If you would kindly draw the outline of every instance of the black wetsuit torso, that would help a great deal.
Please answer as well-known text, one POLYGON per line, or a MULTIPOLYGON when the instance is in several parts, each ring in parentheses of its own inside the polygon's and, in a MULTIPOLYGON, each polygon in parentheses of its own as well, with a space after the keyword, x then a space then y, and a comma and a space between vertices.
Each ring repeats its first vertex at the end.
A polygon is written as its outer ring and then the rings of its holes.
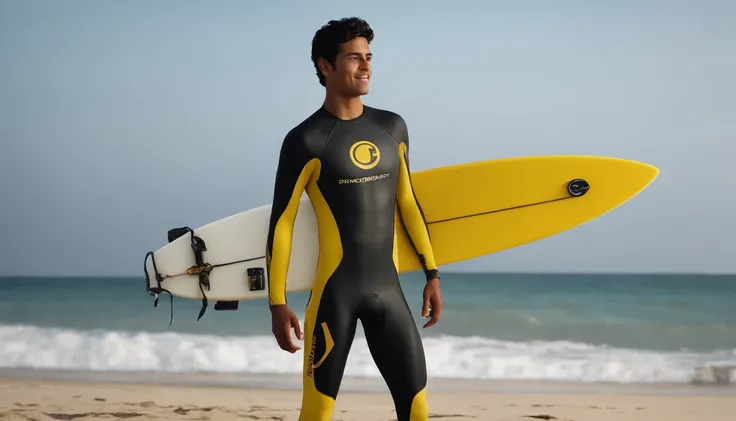
POLYGON ((420 336, 399 284, 397 269, 396 243, 399 217, 405 227, 422 263, 428 279, 438 275, 424 218, 412 190, 407 156, 408 134, 405 122, 398 114, 365 106, 363 115, 353 120, 341 120, 322 108, 289 132, 283 143, 279 160, 267 247, 270 304, 286 304, 285 291, 293 223, 302 191, 306 191, 315 209, 319 230, 320 258, 305 318, 304 396, 300 420, 318 421, 330 419, 358 319, 362 322, 371 353, 393 396, 399 421, 425 421, 428 415, 425 395, 426 375, 424 353, 420 336))

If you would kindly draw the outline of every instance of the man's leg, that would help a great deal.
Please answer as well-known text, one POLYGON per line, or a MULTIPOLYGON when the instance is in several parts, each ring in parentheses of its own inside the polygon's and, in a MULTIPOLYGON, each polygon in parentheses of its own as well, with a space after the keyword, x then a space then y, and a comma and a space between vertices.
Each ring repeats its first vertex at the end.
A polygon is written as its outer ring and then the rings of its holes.
POLYGON ((398 421, 428 421, 428 408, 425 389, 427 380, 426 364, 423 346, 417 327, 402 293, 398 285, 394 292, 370 298, 371 304, 364 306, 370 309, 364 312, 361 318, 370 352, 392 395, 395 405, 398 421))
POLYGON ((299 421, 329 421, 334 411, 334 406, 342 379, 347 359, 355 333, 356 325, 356 320, 346 303, 333 300, 327 294, 321 297, 321 302, 310 303, 305 316, 304 329, 304 343, 303 386, 302 404, 299 421))

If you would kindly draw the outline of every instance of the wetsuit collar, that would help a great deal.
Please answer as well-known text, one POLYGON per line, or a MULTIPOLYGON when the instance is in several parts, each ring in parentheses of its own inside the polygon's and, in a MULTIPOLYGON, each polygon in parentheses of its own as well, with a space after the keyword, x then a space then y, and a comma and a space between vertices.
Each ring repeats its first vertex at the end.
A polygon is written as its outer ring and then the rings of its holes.
POLYGON ((363 108, 361 114, 356 117, 352 119, 342 119, 337 116, 327 109, 324 103, 323 103, 320 108, 322 111, 341 122, 348 122, 357 121, 361 119, 365 116, 367 106, 363 104, 363 108))

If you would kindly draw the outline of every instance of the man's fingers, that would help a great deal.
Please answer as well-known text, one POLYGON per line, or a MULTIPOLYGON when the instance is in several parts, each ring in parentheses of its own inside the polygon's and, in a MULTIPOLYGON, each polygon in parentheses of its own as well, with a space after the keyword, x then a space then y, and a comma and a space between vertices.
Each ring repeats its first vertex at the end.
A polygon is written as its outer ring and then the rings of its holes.
POLYGON ((292 339, 291 329, 293 328, 297 337, 301 340, 303 336, 299 322, 299 320, 293 312, 283 305, 281 306, 272 306, 272 332, 280 348, 285 351, 293 353, 302 348, 296 345, 292 339))
POLYGON ((302 348, 298 347, 300 346, 295 345, 292 339, 291 332, 291 326, 286 326, 285 331, 285 337, 289 352, 293 353, 302 348))
POLYGON ((293 353, 298 350, 300 349, 300 348, 294 345, 291 339, 290 335, 289 335, 284 338, 282 338, 283 342, 281 346, 282 349, 288 352, 293 353))
POLYGON ((442 303, 441 299, 437 298, 439 299, 433 300, 432 306, 433 310, 432 312, 432 316, 438 320, 440 318, 442 310, 442 303))
POLYGON ((438 320, 438 318, 437 317, 433 315, 429 321, 424 325, 424 328, 427 328, 433 326, 438 320))
POLYGON ((432 326, 438 322, 440 318, 440 312, 438 311, 436 312, 433 310, 431 319, 424 325, 424 328, 427 328, 432 326))
POLYGON ((288 351, 288 349, 284 339, 282 333, 278 332, 275 332, 274 335, 277 342, 277 343, 282 350, 287 351, 288 351))
POLYGON ((438 322, 440 318, 441 314, 441 309, 442 305, 441 301, 434 296, 431 300, 431 309, 432 307, 431 319, 424 325, 424 329, 432 326, 438 322))
POLYGON ((290 352, 289 341, 287 336, 286 338, 282 330, 281 332, 279 332, 276 338, 280 348, 285 351, 290 352))
POLYGON ((303 334, 301 330, 300 325, 298 318, 295 315, 292 320, 292 325, 294 328, 294 330, 298 339, 301 340, 303 339, 303 334))
POLYGON ((293 344, 290 332, 290 327, 287 323, 283 328, 277 335, 277 341, 281 349, 288 352, 293 353, 301 348, 293 344))

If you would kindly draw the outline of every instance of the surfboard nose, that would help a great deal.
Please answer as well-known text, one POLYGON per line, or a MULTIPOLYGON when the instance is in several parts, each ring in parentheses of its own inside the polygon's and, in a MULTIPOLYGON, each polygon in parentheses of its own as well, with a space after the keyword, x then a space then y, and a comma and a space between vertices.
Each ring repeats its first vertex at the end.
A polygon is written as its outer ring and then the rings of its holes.
MULTIPOLYGON (((641 192, 659 175, 659 169, 651 164, 623 158, 579 155, 556 155, 523 157, 481 161, 421 171, 412 173, 415 192, 426 216, 435 253, 435 260, 440 264, 454 263, 512 248, 545 238, 576 227, 615 209, 641 192)), ((399 256, 400 272, 416 270, 419 266, 406 239, 399 239, 399 256)))
POLYGON ((612 157, 570 157, 575 159, 580 164, 575 171, 581 173, 581 177, 585 179, 590 185, 590 197, 586 197, 590 202, 585 204, 593 214, 598 214, 590 218, 591 219, 616 208, 636 196, 649 186, 659 176, 659 170, 656 166, 635 160, 612 157))

